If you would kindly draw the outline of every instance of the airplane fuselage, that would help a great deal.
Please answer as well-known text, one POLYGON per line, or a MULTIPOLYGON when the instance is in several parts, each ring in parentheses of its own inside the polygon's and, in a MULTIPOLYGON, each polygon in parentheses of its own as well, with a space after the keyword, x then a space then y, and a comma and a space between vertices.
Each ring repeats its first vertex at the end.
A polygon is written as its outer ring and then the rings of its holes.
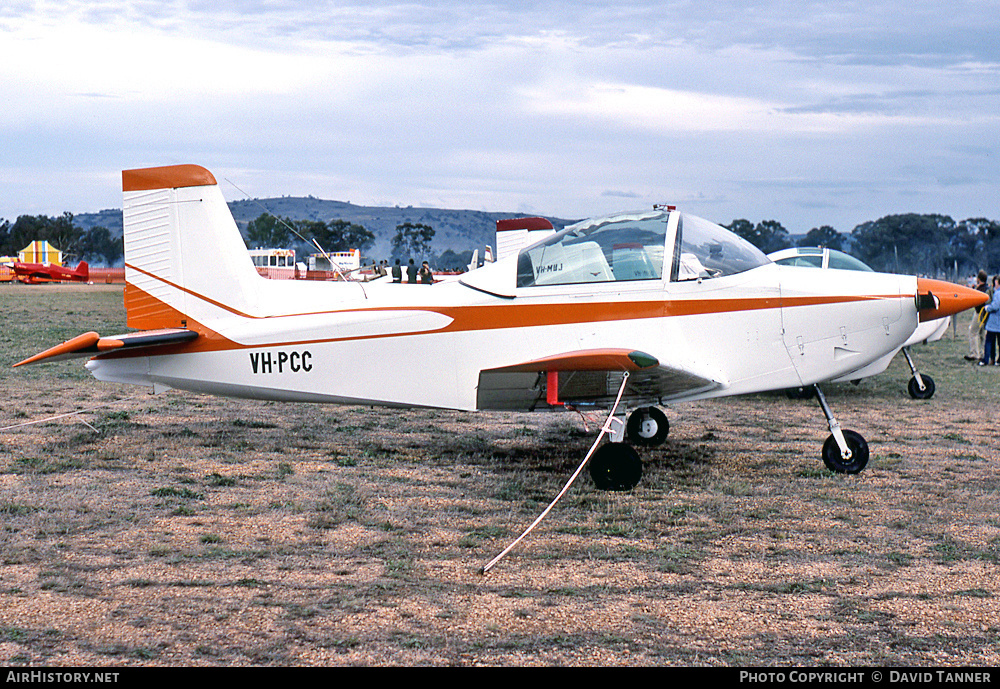
MULTIPOLYGON (((637 349, 721 383, 713 389, 640 399, 633 392, 632 402, 661 403, 794 387, 842 376, 867 365, 899 347, 916 327, 915 278, 874 274, 845 280, 839 271, 812 272, 767 265, 739 274, 698 282, 674 283, 659 281, 519 288, 513 297, 497 296, 455 281, 426 285, 276 282, 267 286, 280 292, 283 309, 254 315, 227 313, 225 308, 202 302, 203 319, 212 323, 213 333, 203 342, 172 347, 158 356, 105 355, 87 364, 97 378, 231 396, 274 400, 435 407, 470 410, 511 407, 479 393, 480 373, 550 354, 610 347, 637 349)), ((530 408, 547 406, 535 400, 530 408)))

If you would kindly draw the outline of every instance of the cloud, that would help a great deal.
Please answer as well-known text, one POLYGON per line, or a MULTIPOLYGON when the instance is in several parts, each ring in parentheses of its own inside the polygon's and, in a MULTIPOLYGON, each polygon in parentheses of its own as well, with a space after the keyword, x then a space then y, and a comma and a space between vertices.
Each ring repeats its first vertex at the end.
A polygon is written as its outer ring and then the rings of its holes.
POLYGON ((5 55, 0 71, 5 107, 0 113, 0 214, 103 208, 118 195, 115 178, 122 167, 196 161, 233 178, 253 195, 307 194, 365 202, 420 203, 494 209, 521 208, 573 217, 604 212, 615 197, 640 204, 683 200, 708 217, 778 217, 787 225, 841 224, 877 216, 915 192, 936 199, 944 213, 975 207, 980 215, 999 215, 982 206, 1000 146, 995 136, 1000 111, 998 21, 988 2, 961 3, 945 12, 928 0, 878 5, 837 2, 611 2, 407 2, 140 0, 14 0, 0 8, 5 55), (804 206, 825 209, 823 217, 801 211, 804 206))
POLYGON ((602 197, 620 198, 637 199, 642 198, 642 195, 635 192, 629 191, 610 190, 606 190, 601 193, 602 197))

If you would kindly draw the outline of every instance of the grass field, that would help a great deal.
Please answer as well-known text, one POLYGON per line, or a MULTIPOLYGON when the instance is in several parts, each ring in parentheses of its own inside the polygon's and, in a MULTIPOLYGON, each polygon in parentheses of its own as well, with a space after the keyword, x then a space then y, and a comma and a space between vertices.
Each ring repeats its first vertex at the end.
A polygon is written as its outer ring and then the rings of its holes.
POLYGON ((9 364, 89 329, 108 334, 124 331, 120 286, 0 286, 5 325, 0 337, 1 426, 98 406, 86 414, 0 432, 0 664, 101 665, 999 665, 1000 661, 1000 480, 997 469, 1000 372, 964 362, 966 314, 942 342, 914 349, 920 367, 938 382, 934 399, 914 402, 905 393, 909 372, 900 356, 881 377, 827 388, 827 397, 842 424, 867 436, 873 459, 860 476, 831 475, 818 457, 828 432, 818 405, 770 393, 669 408, 671 436, 663 447, 643 452, 646 476, 632 493, 601 493, 584 476, 530 538, 485 578, 477 572, 540 512, 580 461, 593 439, 575 414, 473 414, 280 404, 219 399, 175 391, 153 397, 142 389, 95 382, 79 360, 12 369, 9 364))

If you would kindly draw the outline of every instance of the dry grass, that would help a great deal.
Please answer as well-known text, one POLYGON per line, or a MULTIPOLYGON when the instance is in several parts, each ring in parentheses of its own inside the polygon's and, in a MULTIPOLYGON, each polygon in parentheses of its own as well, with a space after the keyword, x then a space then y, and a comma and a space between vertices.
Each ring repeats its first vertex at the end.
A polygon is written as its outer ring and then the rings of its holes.
POLYGON ((95 429, 69 418, 0 433, 0 663, 67 665, 669 665, 1000 665, 1000 528, 996 406, 1000 372, 966 365, 961 337, 915 351, 939 386, 934 400, 919 403, 906 397, 906 363, 858 386, 830 386, 827 397, 844 425, 868 437, 873 460, 860 476, 832 475, 818 459, 826 428, 816 404, 765 395, 680 406, 669 411, 673 429, 665 446, 644 453, 647 474, 635 492, 602 494, 584 477, 535 533, 486 578, 477 571, 537 515, 583 456, 592 439, 574 415, 469 414, 292 405, 225 400, 174 392, 159 396, 91 380, 79 361, 11 370, 8 364, 94 326, 107 333, 121 330, 120 291, 108 287, 3 286, 0 293, 7 324, 0 338, 0 384, 6 392, 0 425, 111 403, 83 416, 95 429))

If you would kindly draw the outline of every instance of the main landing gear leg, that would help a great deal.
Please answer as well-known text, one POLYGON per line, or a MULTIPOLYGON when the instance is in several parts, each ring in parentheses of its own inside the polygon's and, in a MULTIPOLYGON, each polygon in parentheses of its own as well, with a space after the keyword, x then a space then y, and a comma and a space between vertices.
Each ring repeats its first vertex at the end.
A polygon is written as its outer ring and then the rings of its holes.
POLYGON ((935 391, 935 384, 932 378, 927 375, 922 375, 917 369, 913 361, 908 347, 903 347, 902 351, 913 375, 908 384, 908 392, 912 399, 930 399, 933 395, 935 391))
POLYGON ((861 435, 851 430, 842 430, 818 385, 814 385, 815 394, 826 417, 831 434, 823 445, 822 457, 827 468, 834 472, 855 474, 863 470, 867 464, 869 457, 869 451, 867 443, 861 435))

